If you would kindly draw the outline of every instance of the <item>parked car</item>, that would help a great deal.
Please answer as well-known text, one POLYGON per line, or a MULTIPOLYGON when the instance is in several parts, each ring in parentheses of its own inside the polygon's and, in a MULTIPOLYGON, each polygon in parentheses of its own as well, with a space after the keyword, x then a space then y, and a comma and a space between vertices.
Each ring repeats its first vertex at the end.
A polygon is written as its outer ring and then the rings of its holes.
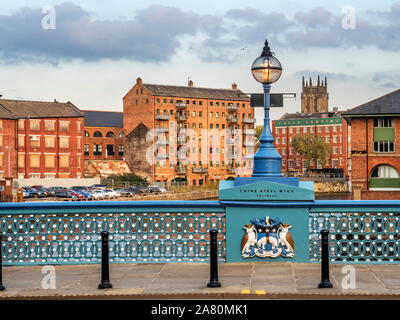
POLYGON ((23 188, 23 198, 30 198, 34 195, 33 194, 30 189, 32 188, 23 188))
POLYGON ((95 198, 93 199, 99 200, 104 199, 104 193, 100 190, 89 190, 88 192, 95 198))
POLYGON ((107 185, 103 184, 95 184, 91 186, 93 187, 92 188, 106 189, 107 187, 107 185))
POLYGON ((82 191, 82 190, 86 191, 90 188, 86 186, 74 186, 70 188, 71 190, 78 191, 82 191))
POLYGON ((77 196, 73 194, 70 190, 66 189, 59 189, 55 191, 55 197, 72 198, 77 198, 77 196))
POLYGON ((84 196, 80 193, 70 189, 67 189, 71 194, 77 198, 82 199, 84 196))
POLYGON ((119 196, 126 197, 126 196, 130 196, 134 194, 133 191, 127 190, 129 189, 119 188, 115 188, 114 191, 120 194, 119 195, 119 196))
POLYGON ((35 185, 30 188, 37 190, 40 195, 40 197, 43 197, 52 196, 52 195, 51 191, 41 185, 35 185))
POLYGON ((161 191, 159 187, 157 186, 149 186, 148 189, 150 193, 161 193, 161 191))
POLYGON ((149 191, 147 187, 145 186, 141 186, 135 185, 137 186, 132 186, 130 189, 134 191, 137 194, 145 194, 149 193, 149 191))
POLYGON ((81 191, 76 191, 76 193, 78 193, 82 195, 84 199, 85 198, 88 199, 92 199, 95 197, 92 194, 85 190, 79 190, 81 191))
POLYGON ((53 196, 55 196, 55 192, 58 190, 67 189, 63 187, 51 187, 47 189, 51 192, 52 197, 53 196))

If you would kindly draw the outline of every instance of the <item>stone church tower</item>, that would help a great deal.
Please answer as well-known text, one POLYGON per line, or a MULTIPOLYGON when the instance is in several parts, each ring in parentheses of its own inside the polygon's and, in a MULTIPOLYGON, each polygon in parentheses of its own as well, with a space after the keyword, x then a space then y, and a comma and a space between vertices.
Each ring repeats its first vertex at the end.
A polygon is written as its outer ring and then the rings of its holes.
POLYGON ((305 81, 304 77, 303 75, 302 82, 301 107, 301 113, 326 112, 328 112, 328 100, 329 98, 327 90, 327 79, 325 76, 325 80, 320 81, 320 77, 318 74, 317 85, 313 87, 312 83, 311 76, 309 82, 305 81))

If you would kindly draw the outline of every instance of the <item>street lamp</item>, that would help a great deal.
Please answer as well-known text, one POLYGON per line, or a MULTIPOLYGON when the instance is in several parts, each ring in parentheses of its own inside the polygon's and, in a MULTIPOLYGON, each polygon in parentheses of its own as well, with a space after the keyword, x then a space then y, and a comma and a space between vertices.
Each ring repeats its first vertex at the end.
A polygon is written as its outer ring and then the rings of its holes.
POLYGON ((282 72, 282 68, 278 59, 272 54, 268 45, 268 41, 266 40, 261 56, 255 60, 252 66, 252 72, 254 79, 263 84, 264 94, 264 127, 259 141, 261 143, 254 157, 253 177, 281 177, 281 156, 276 150, 273 144, 274 139, 271 132, 269 115, 270 101, 270 84, 277 81, 280 77, 282 72))

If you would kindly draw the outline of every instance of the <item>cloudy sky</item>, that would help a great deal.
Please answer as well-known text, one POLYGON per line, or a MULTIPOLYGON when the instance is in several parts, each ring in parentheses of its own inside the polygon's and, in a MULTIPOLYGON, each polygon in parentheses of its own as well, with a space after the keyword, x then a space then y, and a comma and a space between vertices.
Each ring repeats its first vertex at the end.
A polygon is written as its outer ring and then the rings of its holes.
MULTIPOLYGON (((318 74, 328 78, 329 108, 348 109, 392 91, 400 88, 400 1, 340 0, 313 1, 284 0, 220 0, 216 1, 168 0, 148 1, 126 0, 101 1, 95 0, 66 1, 50 0, 2 0, 0 13, 0 94, 10 99, 71 101, 81 109, 122 110, 122 98, 134 84, 139 75, 147 83, 186 85, 189 77, 199 87, 229 88, 234 81, 245 92, 261 92, 262 88, 252 77, 250 69, 252 63, 261 53, 264 40, 268 38, 272 50, 281 62, 284 70, 280 80, 273 85, 272 92, 298 93, 297 99, 285 99, 286 108, 274 108, 270 117, 275 120, 285 112, 300 111, 301 76, 312 77, 314 82, 318 74)), ((259 110, 256 118, 261 121, 263 112, 259 110)))

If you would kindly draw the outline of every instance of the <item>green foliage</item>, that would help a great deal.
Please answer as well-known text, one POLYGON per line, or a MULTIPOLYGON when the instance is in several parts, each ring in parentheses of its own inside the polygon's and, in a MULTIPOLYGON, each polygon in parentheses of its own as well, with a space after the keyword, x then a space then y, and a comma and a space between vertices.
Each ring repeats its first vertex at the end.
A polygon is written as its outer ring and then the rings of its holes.
POLYGON ((329 143, 325 142, 324 136, 316 135, 316 137, 313 133, 309 133, 304 135, 298 136, 294 136, 292 139, 291 144, 296 152, 300 154, 305 156, 306 163, 308 169, 312 160, 316 163, 318 160, 325 164, 328 159, 329 159, 330 153, 331 148, 329 143))
POLYGON ((115 187, 124 186, 127 184, 130 186, 133 185, 145 185, 145 186, 149 185, 149 181, 145 178, 132 173, 127 173, 129 174, 119 175, 112 175, 108 176, 107 181, 111 183, 111 180, 115 181, 113 182, 115 187))

